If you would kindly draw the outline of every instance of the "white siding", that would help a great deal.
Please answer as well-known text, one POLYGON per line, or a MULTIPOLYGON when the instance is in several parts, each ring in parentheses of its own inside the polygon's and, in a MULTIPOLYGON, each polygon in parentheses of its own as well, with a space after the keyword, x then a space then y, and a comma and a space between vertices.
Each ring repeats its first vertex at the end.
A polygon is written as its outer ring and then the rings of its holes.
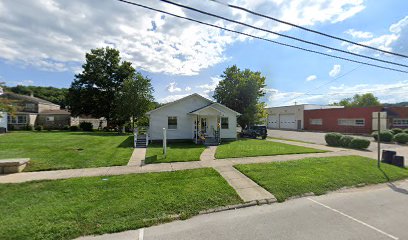
MULTIPOLYGON (((177 129, 173 129, 167 130, 167 139, 193 139, 193 119, 197 116, 189 114, 189 113, 200 108, 202 108, 212 103, 212 102, 201 97, 193 95, 177 102, 171 103, 167 106, 165 106, 150 113, 149 130, 151 140, 162 140, 163 134, 163 128, 168 128, 167 124, 169 116, 177 116, 177 129)), ((214 104, 213 107, 223 112, 225 116, 229 118, 229 129, 221 129, 221 138, 236 138, 236 120, 237 116, 235 112, 224 107, 214 104)), ((211 125, 215 125, 217 123, 207 122, 210 131, 211 129, 211 125)))
POLYGON ((0 112, 0 128, 6 128, 7 130, 7 113, 3 112, 0 112))

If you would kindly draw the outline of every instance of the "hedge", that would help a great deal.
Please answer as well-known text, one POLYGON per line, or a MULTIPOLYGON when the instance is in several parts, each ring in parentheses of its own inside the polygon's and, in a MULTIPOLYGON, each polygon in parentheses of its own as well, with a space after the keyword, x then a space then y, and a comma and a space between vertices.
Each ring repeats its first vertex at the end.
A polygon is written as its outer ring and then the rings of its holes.
POLYGON ((79 128, 84 131, 93 131, 93 124, 90 122, 82 122, 79 124, 79 128))
MULTIPOLYGON (((392 132, 387 130, 388 131, 381 131, 380 138, 381 141, 384 142, 392 142, 393 138, 393 134, 392 132)), ((378 133, 377 131, 373 133, 372 134, 372 135, 377 142, 378 140, 378 133)))
POLYGON ((340 146, 344 147, 345 148, 351 147, 350 146, 350 144, 354 138, 350 136, 342 136, 340 139, 340 146))
POLYGON ((343 136, 342 134, 338 133, 329 133, 325 135, 325 139, 326 143, 330 146, 335 146, 333 147, 341 146, 340 141, 340 140, 343 136))
POLYGON ((408 143, 408 134, 406 133, 399 133, 395 135, 393 139, 396 142, 402 144, 404 144, 408 143))
POLYGON ((395 128, 391 129, 391 132, 395 135, 401 133, 403 133, 404 130, 399 128, 395 128))
POLYGON ((370 145, 370 141, 366 139, 354 138, 356 139, 352 139, 352 141, 351 141, 349 146, 351 147, 349 148, 358 149, 367 149, 370 145))

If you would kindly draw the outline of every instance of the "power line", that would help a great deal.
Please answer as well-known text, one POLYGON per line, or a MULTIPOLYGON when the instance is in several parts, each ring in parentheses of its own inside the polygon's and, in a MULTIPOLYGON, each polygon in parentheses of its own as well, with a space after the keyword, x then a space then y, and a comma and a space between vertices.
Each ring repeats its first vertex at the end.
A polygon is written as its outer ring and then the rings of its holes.
POLYGON ((249 13, 275 21, 297 28, 317 34, 334 39, 346 42, 355 45, 362 47, 367 48, 389 54, 401 57, 408 58, 408 56, 402 54, 384 50, 366 45, 356 42, 328 34, 308 28, 304 27, 285 21, 272 17, 250 10, 249 9, 234 5, 230 4, 226 4, 217 0, 209 0, 217 3, 249 13))
POLYGON ((276 32, 266 29, 258 27, 245 23, 231 19, 205 11, 195 8, 174 2, 167 0, 159 0, 159 1, 183 8, 200 13, 206 15, 217 18, 237 24, 265 32, 280 36, 286 38, 312 45, 328 49, 334 51, 340 52, 368 59, 385 63, 399 66, 406 67, 408 68, 408 65, 398 63, 364 55, 355 53, 340 49, 332 47, 322 44, 309 41, 295 37, 280 33, 276 32))
POLYGON ((147 9, 158 12, 175 17, 182 19, 187 20, 216 28, 226 31, 234 33, 243 35, 249 37, 266 41, 276 44, 296 49, 313 53, 325 56, 343 60, 356 63, 388 70, 403 73, 408 73, 408 71, 403 70, 394 68, 387 67, 375 64, 360 61, 338 56, 325 53, 292 45, 280 42, 265 38, 241 32, 223 27, 208 23, 198 20, 178 15, 161 10, 136 3, 124 0, 117 0, 117 1, 147 9))
POLYGON ((361 65, 358 66, 343 74, 337 77, 332 80, 317 87, 304 93, 303 94, 293 98, 287 101, 288 102, 292 102, 292 101, 297 99, 315 90, 327 85, 344 77, 353 72, 359 68, 363 66, 361 65))

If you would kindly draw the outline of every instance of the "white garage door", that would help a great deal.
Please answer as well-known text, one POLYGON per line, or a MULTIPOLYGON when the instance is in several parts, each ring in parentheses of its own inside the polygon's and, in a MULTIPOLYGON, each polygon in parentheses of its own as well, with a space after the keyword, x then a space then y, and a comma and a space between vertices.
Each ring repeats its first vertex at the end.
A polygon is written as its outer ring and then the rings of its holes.
POLYGON ((278 116, 276 115, 269 115, 268 118, 268 128, 277 128, 279 127, 278 120, 278 116))
POLYGON ((280 117, 280 128, 289 129, 296 129, 296 123, 294 114, 281 114, 280 117))

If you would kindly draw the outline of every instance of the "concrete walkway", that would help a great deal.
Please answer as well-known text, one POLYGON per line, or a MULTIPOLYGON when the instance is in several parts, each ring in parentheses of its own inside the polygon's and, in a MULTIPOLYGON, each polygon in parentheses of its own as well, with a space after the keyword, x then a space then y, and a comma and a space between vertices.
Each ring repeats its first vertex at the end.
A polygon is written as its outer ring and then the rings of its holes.
POLYGON ((144 162, 146 154, 147 149, 145 148, 135 148, 127 165, 128 166, 142 166, 144 162))
POLYGON ((214 167, 214 169, 218 171, 223 178, 228 182, 230 186, 232 186, 241 198, 243 200, 246 202, 257 200, 262 200, 267 199, 271 200, 276 201, 276 198, 270 193, 253 181, 243 174, 237 170, 232 166, 225 166, 221 167, 214 167))
POLYGON ((218 146, 207 146, 200 156, 200 160, 203 161, 210 161, 215 160, 215 155, 217 147, 218 146))

